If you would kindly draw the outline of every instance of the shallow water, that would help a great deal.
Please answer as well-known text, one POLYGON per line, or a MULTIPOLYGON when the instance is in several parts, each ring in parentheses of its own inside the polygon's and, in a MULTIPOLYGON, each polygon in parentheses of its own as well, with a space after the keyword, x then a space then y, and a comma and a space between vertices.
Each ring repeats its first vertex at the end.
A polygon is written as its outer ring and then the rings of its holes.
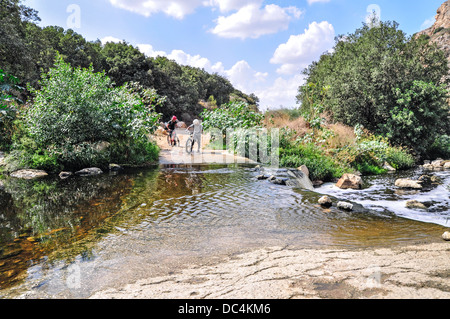
MULTIPOLYGON (((232 165, 228 166, 163 166, 155 169, 132 171, 86 178, 73 177, 66 180, 51 178, 36 181, 4 180, 4 191, 0 190, 0 297, 56 298, 65 297, 85 298, 98 290, 121 285, 149 276, 174 272, 184 266, 200 261, 211 262, 217 258, 260 247, 277 245, 299 247, 327 248, 332 247, 359 248, 388 245, 413 244, 439 240, 446 227, 445 219, 450 215, 448 208, 448 173, 440 172, 445 184, 421 194, 397 194, 391 184, 394 177, 390 175, 365 179, 368 187, 362 191, 344 191, 325 185, 313 192, 275 185, 254 179, 259 173, 251 166, 232 165), (333 208, 324 210, 316 202, 325 192, 339 199, 351 200, 356 203, 354 212, 344 212, 333 208), (424 195, 433 203, 431 215, 398 209, 406 199, 424 195)), ((420 173, 415 171, 403 173, 408 176, 420 173)))

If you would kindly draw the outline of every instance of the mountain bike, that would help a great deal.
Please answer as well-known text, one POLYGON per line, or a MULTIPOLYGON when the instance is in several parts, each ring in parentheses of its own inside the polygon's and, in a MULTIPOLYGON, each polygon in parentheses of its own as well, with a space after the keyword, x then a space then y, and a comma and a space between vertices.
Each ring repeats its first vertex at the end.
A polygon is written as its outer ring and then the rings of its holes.
POLYGON ((190 132, 189 135, 189 137, 186 143, 186 152, 189 154, 191 154, 193 150, 194 143, 193 132, 190 132))
POLYGON ((176 130, 173 130, 170 138, 170 131, 168 136, 169 137, 167 137, 169 145, 172 146, 180 146, 180 141, 177 135, 176 130))

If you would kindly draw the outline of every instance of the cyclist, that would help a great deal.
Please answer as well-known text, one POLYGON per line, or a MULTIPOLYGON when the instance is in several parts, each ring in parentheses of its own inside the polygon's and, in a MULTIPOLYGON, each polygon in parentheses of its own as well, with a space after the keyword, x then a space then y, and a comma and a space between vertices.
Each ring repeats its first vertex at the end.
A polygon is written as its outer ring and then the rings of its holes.
POLYGON ((171 120, 166 124, 166 128, 169 134, 169 145, 171 145, 172 137, 174 131, 176 127, 176 125, 178 121, 176 116, 173 116, 171 120))
POLYGON ((202 134, 202 125, 201 125, 199 120, 197 119, 196 118, 193 122, 193 124, 187 128, 187 132, 190 128, 194 127, 193 134, 193 139, 192 148, 194 145, 196 141, 198 145, 197 149, 198 148, 197 152, 200 153, 201 142, 202 134))

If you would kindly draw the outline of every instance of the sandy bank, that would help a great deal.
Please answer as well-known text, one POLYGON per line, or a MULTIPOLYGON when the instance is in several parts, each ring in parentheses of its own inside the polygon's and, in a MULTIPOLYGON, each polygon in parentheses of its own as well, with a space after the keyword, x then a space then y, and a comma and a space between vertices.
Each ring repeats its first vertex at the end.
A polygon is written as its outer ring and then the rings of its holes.
POLYGON ((217 264, 198 264, 172 275, 145 279, 118 289, 110 289, 96 293, 91 298, 109 299, 114 298, 203 299, 217 299, 240 298, 252 299, 329 298, 389 298, 400 299, 423 298, 429 299, 450 298, 450 243, 444 242, 416 246, 385 248, 378 248, 366 250, 335 250, 329 249, 317 250, 313 249, 295 250, 284 247, 274 247, 262 249, 230 257, 217 264))

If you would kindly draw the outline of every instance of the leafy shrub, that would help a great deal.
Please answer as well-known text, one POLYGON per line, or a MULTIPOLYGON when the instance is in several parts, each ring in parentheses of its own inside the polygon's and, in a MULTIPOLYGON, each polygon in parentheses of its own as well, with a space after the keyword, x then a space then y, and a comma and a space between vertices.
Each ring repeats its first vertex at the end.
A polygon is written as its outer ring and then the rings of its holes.
POLYGON ((205 130, 212 129, 219 129, 225 136, 227 128, 228 129, 240 128, 245 129, 261 126, 264 118, 264 115, 252 110, 247 103, 239 100, 236 100, 225 104, 218 108, 213 110, 209 110, 205 109, 201 114, 203 121, 202 125, 205 130))
POLYGON ((396 89, 397 105, 391 109, 390 114, 391 115, 383 126, 387 136, 392 143, 396 145, 402 145, 411 148, 420 156, 425 156, 436 138, 446 133, 450 133, 449 108, 445 101, 447 94, 447 90, 445 86, 437 86, 432 83, 420 81, 414 81, 408 89, 404 90, 396 89))
POLYGON ((443 158, 446 159, 450 158, 450 136, 448 135, 441 135, 434 141, 430 148, 428 153, 429 159, 443 158))
POLYGON ((389 147, 386 151, 386 161, 394 168, 398 170, 403 170, 408 169, 414 167, 414 166, 416 162, 415 158, 405 149, 400 147, 389 147))
POLYGON ((322 149, 312 144, 299 144, 301 145, 293 146, 288 149, 280 148, 280 166, 285 167, 299 167, 302 165, 306 165, 309 170, 311 179, 314 180, 330 181, 337 178, 340 178, 344 173, 349 171, 349 168, 344 166, 335 160, 330 156, 326 155, 322 149))
POLYGON ((23 126, 21 134, 27 138, 19 138, 15 147, 21 151, 15 154, 22 156, 18 161, 23 164, 28 163, 36 168, 63 167, 67 169, 77 169, 89 166, 96 166, 103 167, 113 160, 112 152, 109 148, 113 144, 119 144, 123 146, 121 151, 130 155, 127 159, 134 162, 144 163, 145 160, 154 159, 155 148, 149 147, 147 135, 155 129, 159 116, 154 110, 155 106, 163 101, 154 90, 145 90, 137 85, 132 84, 114 88, 110 79, 102 73, 94 73, 92 67, 88 69, 74 69, 58 57, 55 68, 51 69, 48 74, 42 76, 41 90, 29 89, 35 96, 33 105, 24 111, 22 120, 23 126), (33 147, 27 144, 28 139, 32 141, 33 147))
POLYGON ((17 97, 18 93, 22 88, 18 86, 19 80, 15 77, 11 75, 6 73, 0 69, 0 149, 4 149, 8 150, 12 142, 12 138, 14 131, 14 126, 13 124, 16 119, 17 113, 17 106, 21 101, 17 97))

